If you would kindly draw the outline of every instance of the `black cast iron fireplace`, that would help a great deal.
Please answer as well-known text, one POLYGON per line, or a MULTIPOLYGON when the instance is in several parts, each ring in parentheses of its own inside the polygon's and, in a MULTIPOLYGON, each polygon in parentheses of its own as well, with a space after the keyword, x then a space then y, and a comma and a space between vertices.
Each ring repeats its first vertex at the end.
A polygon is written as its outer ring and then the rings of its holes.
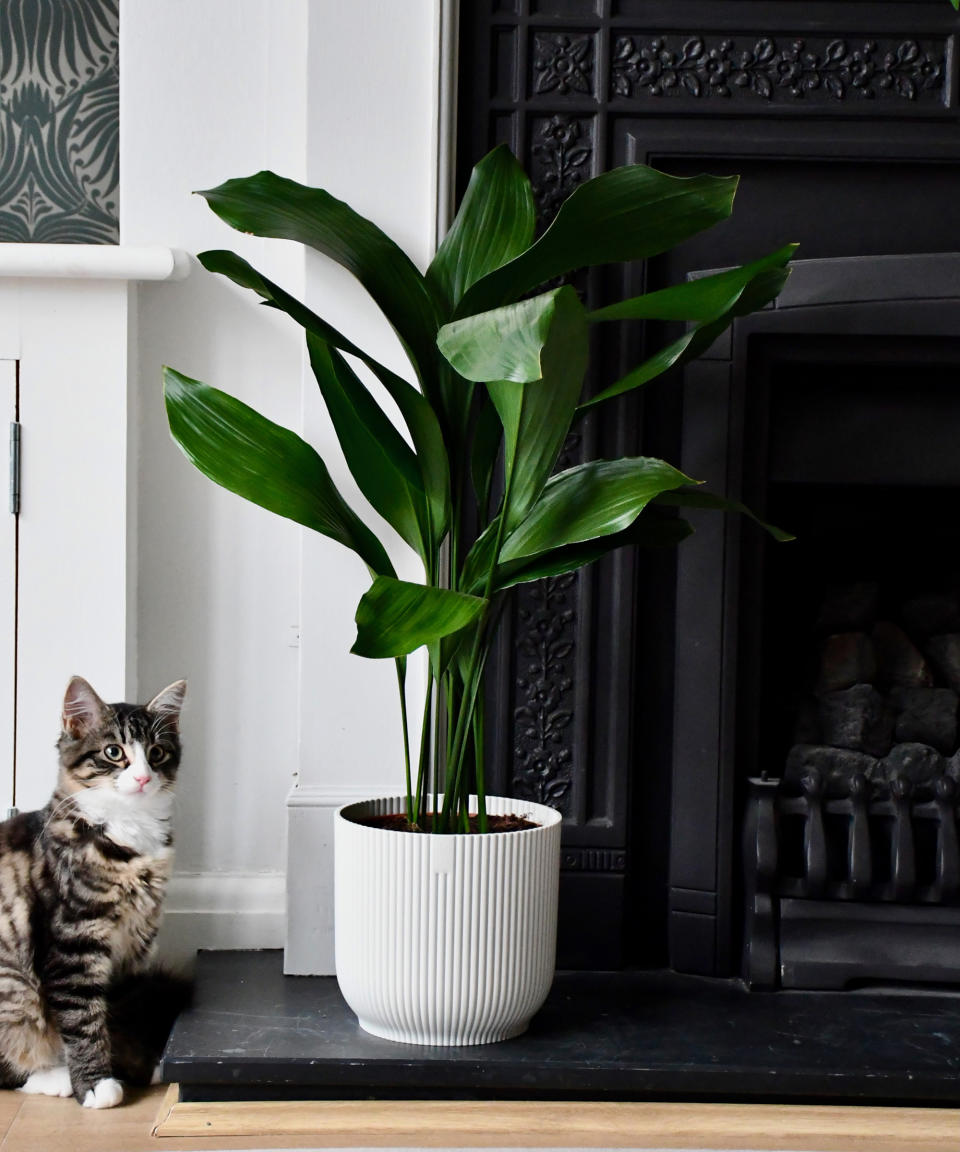
MULTIPOLYGON (((950 252, 960 236, 960 85, 957 80, 957 13, 943 0, 900 0, 895 4, 769 0, 460 0, 456 184, 462 195, 473 163, 496 143, 508 143, 530 174, 539 208, 548 218, 562 198, 588 177, 626 163, 643 162, 677 175, 741 174, 732 219, 642 266, 603 270, 577 282, 593 306, 679 282, 693 270, 738 264, 796 240, 802 259, 950 252)), ((773 632, 770 612, 754 637, 735 608, 768 584, 765 568, 783 562, 786 578, 826 517, 806 514, 820 496, 831 513, 872 486, 897 502, 897 533, 919 513, 908 492, 922 483, 862 476, 785 484, 766 476, 741 478, 802 541, 772 552, 745 527, 704 521, 675 557, 621 553, 572 578, 522 588, 507 619, 489 710, 494 784, 513 793, 558 804, 565 813, 559 963, 578 969, 663 968, 719 976, 740 974, 743 908, 740 824, 750 774, 779 778, 793 734, 744 714, 757 689, 735 682, 759 666, 765 682, 786 683, 776 657, 786 644, 769 643, 761 666, 746 650, 773 632), (673 611, 679 562, 682 629, 677 633, 673 611), (705 590, 699 604, 692 580, 698 572, 705 590), (743 531, 743 553, 727 535, 743 531)), ((822 462, 839 459, 844 447, 829 438, 831 406, 841 394, 859 411, 852 377, 838 390, 845 364, 872 363, 871 379, 896 375, 895 356, 913 376, 942 342, 941 366, 953 363, 954 324, 925 318, 952 294, 950 284, 905 286, 902 267, 887 264, 888 302, 874 285, 866 300, 875 319, 858 328, 857 290, 828 317, 807 293, 821 290, 802 268, 778 308, 732 339, 749 354, 749 373, 763 373, 763 356, 776 362, 775 401, 793 406, 773 413, 773 425, 814 427, 825 412, 822 462)), ((729 440, 755 436, 736 421, 763 424, 767 384, 747 390, 746 367, 732 343, 733 359, 716 356, 690 373, 682 406, 676 379, 654 381, 625 404, 600 405, 584 422, 565 462, 636 452, 678 462, 682 437, 691 473, 726 488, 726 445, 706 444, 702 471, 698 440, 718 420, 729 440)), ((633 325, 598 342, 594 362, 598 387, 615 380, 670 335, 633 325)), ((950 388, 928 389, 935 459, 950 428, 940 415, 950 388)), ((868 453, 861 442, 852 461, 889 460, 897 440, 895 418, 868 453)), ((933 476, 925 496, 949 504, 948 484, 933 476)), ((830 274, 859 283, 866 274, 854 264, 830 274)), ((877 578, 850 565, 847 583, 877 578)), ((926 549, 936 518, 927 514, 926 549)))
POLYGON ((670 965, 684 972, 736 971, 743 938, 743 974, 754 987, 842 987, 874 981, 960 983, 960 861, 957 843, 960 527, 960 255, 926 255, 801 261, 775 307, 736 322, 729 338, 686 372, 683 470, 743 499, 771 520, 798 533, 794 544, 773 544, 752 523, 704 517, 679 557, 670 899, 670 965))

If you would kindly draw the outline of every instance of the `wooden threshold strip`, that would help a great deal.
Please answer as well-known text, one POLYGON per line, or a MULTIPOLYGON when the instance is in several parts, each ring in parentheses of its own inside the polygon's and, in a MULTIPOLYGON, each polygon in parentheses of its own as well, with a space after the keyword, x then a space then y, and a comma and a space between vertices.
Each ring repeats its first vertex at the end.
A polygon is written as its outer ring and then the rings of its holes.
POLYGON ((218 1103, 180 1103, 177 1085, 169 1087, 152 1135, 163 1138, 313 1137, 317 1146, 516 1147, 549 1147, 697 1149, 763 1149, 772 1152, 956 1152, 960 1147, 960 1109, 860 1106, 767 1105, 549 1101, 259 1101, 218 1103))

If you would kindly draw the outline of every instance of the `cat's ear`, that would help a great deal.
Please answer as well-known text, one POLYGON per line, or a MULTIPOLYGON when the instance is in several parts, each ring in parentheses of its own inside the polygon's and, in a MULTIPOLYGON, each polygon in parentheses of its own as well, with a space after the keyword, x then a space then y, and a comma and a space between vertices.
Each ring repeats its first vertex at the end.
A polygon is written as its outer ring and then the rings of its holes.
POLYGON ((148 712, 166 717, 175 725, 179 718, 185 696, 187 684, 185 680, 178 680, 165 688, 152 699, 146 707, 148 712))
POLYGON ((63 731, 76 738, 80 737, 101 723, 107 707, 89 683, 81 677, 75 675, 68 684, 63 702, 62 721, 63 731))

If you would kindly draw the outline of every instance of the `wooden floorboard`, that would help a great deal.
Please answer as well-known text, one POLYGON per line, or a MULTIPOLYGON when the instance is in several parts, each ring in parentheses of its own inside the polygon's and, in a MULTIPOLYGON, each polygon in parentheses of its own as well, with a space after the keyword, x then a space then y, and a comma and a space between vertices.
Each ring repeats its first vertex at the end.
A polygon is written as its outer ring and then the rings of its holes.
POLYGON ((0 1090, 0 1146, 16 1116, 24 1097, 17 1093, 0 1090))
POLYGON ((960 1147, 960 1110, 942 1109, 816 1106, 595 1102, 305 1101, 299 1102, 179 1103, 171 1094, 155 1131, 163 1145, 168 1137, 209 1136, 215 1140, 243 1135, 313 1141, 314 1147, 529 1147, 705 1149, 762 1149, 771 1152, 957 1152, 960 1147))
POLYGON ((122 1107, 99 1111, 84 1109, 75 1101, 0 1091, 0 1128, 7 1125, 0 1143, 0 1152, 198 1152, 230 1152, 234 1150, 316 1148, 316 1141, 310 1138, 274 1137, 250 1137, 203 1139, 197 1137, 160 1139, 151 1134, 166 1091, 164 1085, 141 1092, 130 1092, 122 1107))
POLYGON ((960 1110, 911 1108, 576 1102, 463 1102, 357 1101, 257 1102, 222 1104, 179 1103, 176 1093, 161 1087, 130 1094, 123 1107, 105 1111, 84 1110, 74 1101, 0 1092, 0 1152, 227 1152, 231 1150, 354 1147, 567 1147, 687 1149, 745 1149, 784 1152, 954 1152, 960 1151, 960 1110))

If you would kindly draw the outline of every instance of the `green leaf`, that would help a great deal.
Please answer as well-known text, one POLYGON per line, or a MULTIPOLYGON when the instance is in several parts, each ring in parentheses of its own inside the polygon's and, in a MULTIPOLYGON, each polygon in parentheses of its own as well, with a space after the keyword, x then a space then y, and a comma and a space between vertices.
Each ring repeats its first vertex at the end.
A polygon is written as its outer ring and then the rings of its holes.
POLYGON ((467 289, 481 277, 499 267, 526 249, 533 239, 536 216, 533 194, 528 177, 507 147, 502 144, 489 153, 475 166, 457 215, 426 274, 427 281, 435 285, 438 294, 452 311, 467 289))
POLYGON ((525 301, 451 323, 442 329, 438 341, 441 350, 462 376, 475 381, 488 380, 488 391, 504 427, 505 485, 505 531, 509 532, 527 514, 553 470, 570 425, 582 387, 588 352, 586 315, 574 289, 568 285, 525 301))
POLYGON ((698 508, 737 512, 746 516, 757 524, 779 542, 786 542, 794 540, 795 536, 763 521, 745 505, 739 501, 720 496, 701 489, 690 489, 682 488, 676 491, 666 492, 656 498, 656 503, 671 507, 698 508))
POLYGON ((514 304, 452 322, 441 328, 437 341, 439 349, 455 370, 467 380, 478 382, 505 380, 524 383, 540 380, 544 374, 542 356, 555 321, 558 298, 568 299, 576 294, 572 288, 564 287, 514 304))
POLYGON ((471 446, 471 475, 476 499, 481 518, 485 519, 490 499, 494 471, 498 456, 503 432, 499 416, 487 394, 482 390, 477 393, 480 401, 474 425, 471 446))
POLYGON ((189 460, 213 481, 252 502, 340 542, 357 553, 374 573, 394 575, 394 569, 378 539, 341 498, 320 456, 296 434, 272 422, 237 399, 164 366, 163 370, 165 401, 171 434, 189 460))
POLYGON ((751 263, 707 276, 700 277, 654 292, 621 301, 588 314, 589 321, 628 320, 655 320, 705 323, 714 321, 734 307, 750 282, 760 273, 770 268, 784 267, 799 246, 791 243, 751 263))
POLYGON ((438 306, 426 282, 407 255, 374 224, 322 189, 310 188, 265 170, 250 177, 229 180, 216 188, 199 192, 218 216, 239 231, 300 242, 321 252, 351 272, 363 285, 395 329, 422 380, 430 379, 435 361, 434 341, 439 324, 438 306))
POLYGON ((213 250, 199 254, 198 258, 207 270, 227 277, 237 284, 252 290, 268 305, 286 313, 305 329, 332 346, 357 358, 372 371, 396 404, 411 435, 429 504, 434 542, 439 544, 445 532, 449 517, 449 474, 446 451, 439 422, 430 405, 415 387, 362 350, 302 303, 265 277, 247 262, 230 251, 213 250))
POLYGON ((654 458, 637 457, 594 461, 571 468, 552 477, 526 518, 504 541, 498 558, 501 564, 554 551, 560 548, 614 534, 627 528, 653 498, 667 490, 691 483, 690 479, 665 462, 654 458))
POLYGON ((692 526, 685 520, 672 516, 653 516, 654 508, 649 505, 627 529, 611 535, 559 548, 528 559, 498 566, 495 587, 499 592, 520 583, 561 575, 577 570, 624 546, 656 548, 677 546, 693 532, 692 526))
POLYGON ((714 320, 700 324, 660 350, 612 385, 585 401, 579 408, 580 413, 598 404, 642 385, 671 368, 680 366, 702 355, 737 317, 748 314, 766 305, 778 295, 790 274, 790 270, 778 267, 761 269, 743 288, 729 308, 714 320))
POLYGON ((361 492, 371 505, 426 562, 433 548, 422 479, 415 454, 340 354, 309 331, 306 336, 311 366, 323 396, 348 467, 361 492))
POLYGON ((481 598, 441 588, 401 581, 391 577, 378 576, 360 602, 356 611, 357 639, 351 651, 361 656, 376 658, 406 655, 425 645, 429 645, 455 633, 477 621, 487 608, 488 602, 481 598))
POLYGON ((643 165, 631 165, 603 174, 578 186, 561 206, 556 218, 538 241, 507 264, 481 278, 466 292, 455 315, 462 316, 489 310, 526 293, 546 281, 584 266, 645 259, 663 252, 729 216, 738 178, 702 175, 688 178, 672 177, 643 165))

